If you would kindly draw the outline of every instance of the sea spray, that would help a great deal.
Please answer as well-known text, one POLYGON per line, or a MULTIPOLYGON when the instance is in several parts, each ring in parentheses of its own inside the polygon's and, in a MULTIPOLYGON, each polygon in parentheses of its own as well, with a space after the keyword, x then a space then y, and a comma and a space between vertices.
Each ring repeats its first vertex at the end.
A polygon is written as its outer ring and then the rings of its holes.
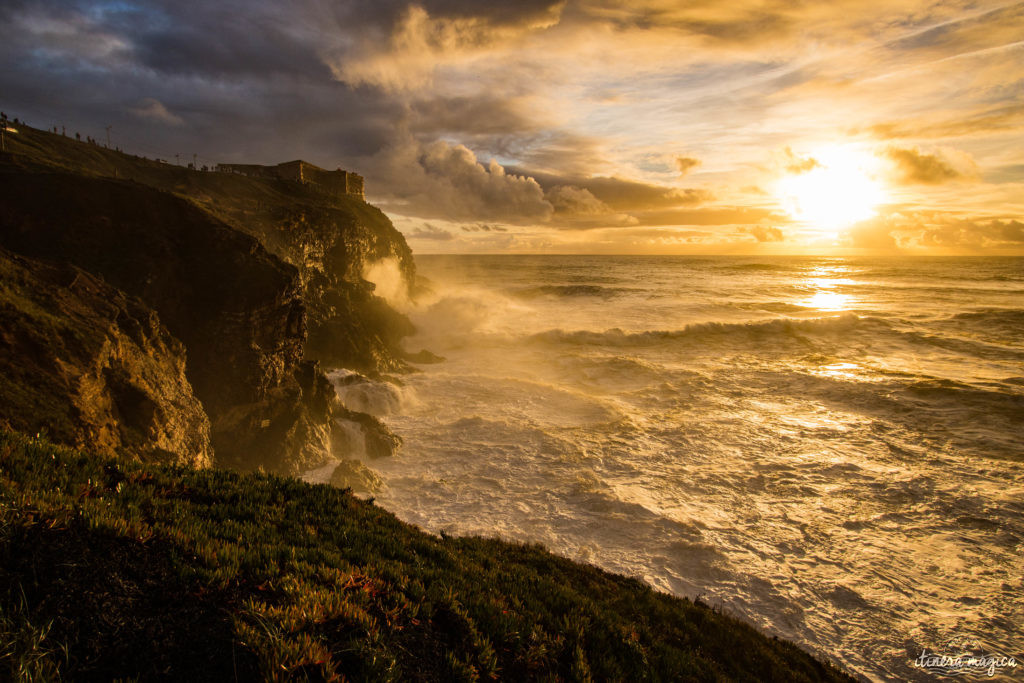
POLYGON ((400 311, 406 311, 411 305, 408 284, 403 274, 398 260, 393 257, 365 263, 362 274, 364 279, 374 284, 374 293, 383 298, 392 306, 400 311))

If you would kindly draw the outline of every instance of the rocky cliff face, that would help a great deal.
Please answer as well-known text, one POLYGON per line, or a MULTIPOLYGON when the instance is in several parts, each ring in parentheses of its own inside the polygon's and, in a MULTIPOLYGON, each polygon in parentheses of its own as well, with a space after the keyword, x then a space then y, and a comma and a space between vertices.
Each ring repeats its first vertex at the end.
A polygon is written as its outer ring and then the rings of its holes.
POLYGON ((374 293, 374 285, 363 278, 367 265, 387 259, 395 262, 407 286, 415 280, 415 266, 408 244, 383 213, 358 198, 328 195, 292 182, 245 179, 265 191, 246 201, 245 195, 229 197, 219 187, 223 179, 214 174, 196 174, 184 191, 206 209, 239 230, 258 238, 269 250, 298 269, 307 315, 308 334, 305 348, 306 356, 331 367, 343 367, 369 373, 407 370, 399 340, 415 332, 410 322, 374 293))
POLYGON ((187 349, 187 377, 209 417, 217 464, 228 467, 294 473, 355 451, 381 456, 393 452, 400 441, 378 419, 344 410, 317 364, 355 369, 371 376, 406 369, 399 339, 413 330, 407 319, 390 308, 363 277, 366 265, 386 258, 396 262, 406 283, 413 282, 414 269, 410 248, 383 213, 356 197, 334 196, 285 180, 195 171, 78 142, 23 126, 0 157, 0 245, 30 256, 69 262, 97 275, 150 306, 187 349))
POLYGON ((13 428, 31 433, 44 432, 51 438, 107 455, 126 455, 145 461, 204 467, 213 464, 209 421, 185 374, 185 347, 162 325, 156 313, 140 302, 74 266, 45 264, 0 250, 0 374, 0 415, 13 428))
POLYGON ((147 303, 188 349, 187 375, 210 418, 212 439, 219 464, 240 469, 262 468, 291 474, 322 462, 331 456, 335 410, 341 410, 332 392, 325 392, 322 372, 303 361, 305 326, 302 283, 297 269, 269 253, 259 241, 228 226, 183 199, 130 182, 62 174, 21 172, 5 174, 0 183, 0 244, 27 255, 73 263, 147 303))
POLYGON ((395 260, 407 286, 414 282, 415 268, 411 252, 402 235, 382 212, 356 197, 324 193, 311 186, 274 178, 258 178, 226 173, 194 171, 77 142, 46 132, 23 127, 9 142, 13 164, 34 172, 60 170, 88 176, 125 179, 186 198, 205 212, 257 240, 270 253, 297 268, 300 294, 305 304, 308 335, 304 344, 305 355, 331 367, 343 367, 369 374, 406 370, 399 339, 413 330, 409 322, 378 297, 363 275, 366 265, 385 258, 395 260))

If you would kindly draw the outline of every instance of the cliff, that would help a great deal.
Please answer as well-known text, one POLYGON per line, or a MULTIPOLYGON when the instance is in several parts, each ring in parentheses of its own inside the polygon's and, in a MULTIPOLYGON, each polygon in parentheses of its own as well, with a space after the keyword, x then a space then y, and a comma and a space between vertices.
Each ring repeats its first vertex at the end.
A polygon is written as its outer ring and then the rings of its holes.
POLYGON ((80 269, 67 265, 49 265, 0 250, 0 372, 5 380, 0 385, 1 420, 14 429, 45 434, 50 438, 108 455, 204 468, 213 464, 209 421, 185 376, 185 347, 166 330, 153 310, 80 269))
MULTIPOLYGON (((11 250, 34 257, 67 262, 103 277, 108 283, 150 305, 188 350, 187 376, 210 418, 212 440, 218 465, 242 469, 261 468, 293 474, 326 461, 344 434, 333 419, 343 412, 327 380, 303 354, 306 330, 302 283, 298 270, 267 251, 256 238, 238 231, 181 198, 128 181, 32 171, 0 164, 0 244, 11 250)), ((395 441, 378 422, 363 428, 383 432, 379 439, 395 441)))
POLYGON ((394 259, 409 286, 416 275, 411 251, 402 236, 382 212, 357 197, 321 192, 316 186, 272 177, 263 178, 209 171, 205 172, 124 154, 92 144, 81 143, 53 133, 22 127, 17 135, 8 136, 8 163, 28 172, 66 172, 81 176, 122 179, 171 193, 190 202, 231 227, 256 238, 267 251, 297 268, 301 295, 305 305, 307 333, 304 349, 306 357, 334 367, 344 367, 368 374, 408 370, 399 341, 412 332, 411 323, 374 294, 374 286, 363 278, 366 265, 384 259, 394 259))

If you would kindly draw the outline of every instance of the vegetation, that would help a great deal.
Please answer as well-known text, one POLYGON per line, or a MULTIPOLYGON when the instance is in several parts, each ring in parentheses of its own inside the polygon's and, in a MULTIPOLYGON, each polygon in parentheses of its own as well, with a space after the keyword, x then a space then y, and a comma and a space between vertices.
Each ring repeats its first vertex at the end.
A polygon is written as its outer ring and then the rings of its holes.
POLYGON ((0 678, 51 679, 167 678, 177 680, 681 680, 849 680, 842 674, 787 643, 762 636, 752 628, 702 605, 656 593, 639 582, 557 557, 540 548, 484 539, 430 536, 344 490, 274 476, 127 463, 75 451, 11 431, 0 431, 0 678))

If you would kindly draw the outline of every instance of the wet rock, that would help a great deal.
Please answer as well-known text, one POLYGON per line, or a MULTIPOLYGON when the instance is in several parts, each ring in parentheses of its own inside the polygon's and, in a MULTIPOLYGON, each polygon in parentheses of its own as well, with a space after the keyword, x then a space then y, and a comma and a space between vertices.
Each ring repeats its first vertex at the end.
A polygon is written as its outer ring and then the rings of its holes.
POLYGON ((402 443, 402 439, 391 431, 382 421, 370 414, 349 410, 339 405, 335 412, 337 428, 334 432, 334 450, 336 454, 354 457, 380 458, 395 455, 402 443))
POLYGON ((407 353, 403 354, 403 359, 409 362, 417 364, 435 364, 444 362, 445 358, 429 351, 425 349, 415 353, 407 353))
POLYGON ((339 488, 348 488, 358 494, 372 494, 378 492, 383 485, 383 481, 377 474, 357 460, 343 460, 337 466, 331 475, 330 484, 339 488))

